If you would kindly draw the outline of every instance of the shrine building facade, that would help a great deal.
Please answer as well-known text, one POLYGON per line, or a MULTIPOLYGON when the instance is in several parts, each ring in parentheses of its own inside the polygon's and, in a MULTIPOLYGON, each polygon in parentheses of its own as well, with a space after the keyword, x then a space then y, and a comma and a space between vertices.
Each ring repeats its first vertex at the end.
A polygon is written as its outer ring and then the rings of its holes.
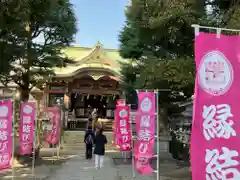
POLYGON ((99 117, 102 121, 111 122, 114 120, 114 113, 116 102, 122 95, 122 92, 120 88, 121 74, 120 75, 121 67, 121 63, 127 63, 127 60, 122 58, 119 54, 118 50, 114 49, 105 49, 98 41, 92 48, 84 47, 77 47, 73 46, 63 50, 63 53, 75 62, 66 66, 68 67, 54 68, 55 76, 49 77, 48 80, 43 89, 36 89, 42 94, 41 101, 42 106, 47 107, 51 107, 60 104, 64 104, 67 110, 66 114, 67 126, 70 129, 78 129, 84 128, 89 116, 90 111, 94 108, 97 108, 99 117))

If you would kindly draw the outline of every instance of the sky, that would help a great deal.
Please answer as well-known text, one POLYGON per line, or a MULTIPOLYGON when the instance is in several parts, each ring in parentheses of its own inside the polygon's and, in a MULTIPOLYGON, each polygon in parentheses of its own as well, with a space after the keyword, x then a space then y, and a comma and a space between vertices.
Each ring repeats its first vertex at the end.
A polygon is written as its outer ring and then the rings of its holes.
POLYGON ((72 5, 73 3, 75 13, 77 18, 77 24, 78 32, 76 35, 76 42, 73 44, 75 45, 87 47, 91 47, 95 45, 98 40, 106 48, 114 48, 114 49, 119 47, 118 36, 120 31, 124 25, 125 19, 124 10, 129 0, 71 0, 72 5))

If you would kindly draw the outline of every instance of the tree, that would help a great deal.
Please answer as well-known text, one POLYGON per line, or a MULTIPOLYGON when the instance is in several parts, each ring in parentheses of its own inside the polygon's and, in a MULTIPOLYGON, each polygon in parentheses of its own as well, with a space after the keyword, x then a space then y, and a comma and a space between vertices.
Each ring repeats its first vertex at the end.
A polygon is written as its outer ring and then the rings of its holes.
POLYGON ((44 77, 54 74, 53 67, 59 66, 63 66, 67 63, 73 63, 70 59, 64 57, 61 51, 62 48, 69 46, 71 42, 73 42, 76 31, 76 19, 71 4, 69 0, 18 0, 20 1, 9 0, 9 1, 0 1, 0 42, 1 72, 0 77, 3 83, 11 81, 15 82, 19 87, 21 96, 21 100, 28 100, 29 94, 32 88, 38 84, 44 77))
POLYGON ((217 20, 219 22, 219 26, 222 27, 232 28, 236 29, 240 29, 240 0, 215 0, 209 3, 211 4, 213 11, 213 15, 216 17, 218 17, 217 20))
MULTIPOLYGON (((120 43, 120 53, 122 57, 130 59, 131 63, 125 64, 122 70, 123 78, 124 82, 123 87, 128 87, 128 89, 142 89, 146 88, 153 89, 170 89, 171 93, 161 96, 160 94, 160 103, 165 103, 160 106, 167 107, 170 113, 175 114, 180 114, 184 109, 177 106, 172 103, 173 102, 185 100, 193 96, 195 73, 193 43, 194 37, 194 31, 191 26, 193 24, 198 24, 207 26, 211 26, 233 28, 240 28, 240 6, 239 0, 151 0, 132 0, 126 11, 126 24, 120 33, 119 37, 120 43)), ((205 32, 210 30, 201 30, 205 32)))
POLYGON ((172 92, 179 91, 185 94, 184 99, 189 97, 193 94, 194 78, 193 43, 194 32, 190 24, 204 22, 206 18, 204 11, 205 6, 199 6, 199 1, 186 0, 170 1, 159 1, 151 0, 147 1, 141 0, 132 0, 132 4, 127 8, 126 13, 127 20, 126 25, 120 33, 119 37, 120 43, 120 53, 122 57, 127 58, 134 62, 134 72, 139 75, 135 82, 128 81, 129 76, 133 71, 132 62, 124 66, 122 71, 125 82, 131 85, 135 88, 147 88, 151 89, 155 88, 162 89, 171 89, 172 92), (128 73, 126 67, 131 70, 128 73))
POLYGON ((194 32, 191 26, 193 24, 197 24, 220 27, 237 28, 240 23, 240 0, 168 0, 164 1, 158 0, 132 0, 132 4, 128 6, 126 12, 126 24, 120 33, 119 37, 120 43, 120 53, 122 57, 127 58, 134 62, 134 68, 135 74, 138 74, 138 78, 135 78, 137 82, 128 81, 128 77, 133 70, 132 63, 123 66, 123 75, 126 84, 132 85, 136 88, 164 88, 171 89, 172 92, 182 92, 185 96, 182 98, 189 98, 193 93, 195 71, 193 47, 194 32), (126 73, 128 68, 130 73, 126 73))

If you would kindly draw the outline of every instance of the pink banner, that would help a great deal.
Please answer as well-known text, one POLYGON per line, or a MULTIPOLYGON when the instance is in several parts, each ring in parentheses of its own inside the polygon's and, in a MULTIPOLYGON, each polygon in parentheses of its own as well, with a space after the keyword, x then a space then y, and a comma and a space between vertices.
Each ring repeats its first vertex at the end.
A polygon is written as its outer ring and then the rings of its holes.
POLYGON ((156 110, 156 97, 154 92, 138 92, 138 105, 139 105, 137 113, 144 114, 149 114, 153 115, 154 114, 155 116, 156 110))
MULTIPOLYGON (((116 114, 117 114, 115 110, 114 117, 114 122, 113 137, 114 141, 113 142, 113 146, 119 146, 119 138, 120 140, 119 135, 118 131, 119 133, 118 124, 119 118, 116 118, 116 114)), ((126 103, 124 99, 118 99, 116 103, 116 108, 117 110, 117 106, 126 106, 126 103)))
POLYGON ((219 39, 215 34, 210 34, 200 33, 195 40, 195 58, 197 73, 196 75, 194 107, 191 141, 191 156, 192 178, 194 180, 236 180, 240 179, 240 148, 239 144, 240 140, 240 120, 239 103, 240 95, 239 91, 240 83, 240 36, 229 36, 221 35, 219 39))
POLYGON ((131 135, 129 119, 129 106, 117 106, 116 109, 116 140, 118 144, 120 147, 120 151, 123 152, 130 151, 131 149, 131 135))
POLYGON ((20 124, 19 137, 20 153, 21 155, 32 154, 34 141, 34 135, 35 137, 34 130, 36 114, 36 103, 34 102, 24 102, 21 104, 20 111, 20 124))
POLYGON ((58 144, 60 139, 61 125, 61 109, 58 107, 48 107, 47 112, 48 110, 48 116, 50 117, 50 121, 52 126, 51 131, 47 133, 46 141, 50 144, 54 145, 58 144))
POLYGON ((156 114, 155 116, 156 110, 156 96, 154 92, 139 92, 138 95, 138 105, 139 105, 137 114, 136 119, 136 126, 137 140, 135 145, 134 154, 135 154, 134 159, 134 164, 135 168, 139 174, 151 174, 153 171, 149 163, 149 161, 153 156, 153 151, 155 139, 155 120, 156 114))
POLYGON ((116 105, 119 106, 125 106, 126 104, 126 103, 125 99, 118 99, 116 105))
POLYGON ((2 100, 4 101, 0 101, 0 170, 11 168, 12 164, 12 142, 12 114, 12 104, 11 100, 2 100))

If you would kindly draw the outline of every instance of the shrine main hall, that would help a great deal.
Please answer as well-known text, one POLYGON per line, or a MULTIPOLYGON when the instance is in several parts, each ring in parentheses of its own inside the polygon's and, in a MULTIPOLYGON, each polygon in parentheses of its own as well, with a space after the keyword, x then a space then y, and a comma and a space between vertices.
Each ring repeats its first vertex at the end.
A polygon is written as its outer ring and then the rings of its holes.
MULTIPOLYGON (((47 84, 46 82, 43 89, 33 88, 31 94, 41 94, 41 105, 45 107, 50 107, 64 103, 67 110, 65 116, 68 123, 67 128, 70 129, 79 129, 84 128, 88 119, 90 111, 94 108, 98 108, 99 119, 108 122, 112 122, 114 119, 114 111, 117 99, 119 99, 122 95, 122 91, 120 90, 121 64, 123 63, 127 63, 127 60, 122 58, 119 54, 118 50, 114 49, 105 49, 98 41, 92 48, 84 47, 78 47, 74 46, 64 49, 63 53, 75 62, 61 68, 54 68, 55 76, 49 77, 47 84)), ((2 96, 15 86, 14 82, 8 89, 0 87, 2 96)))

